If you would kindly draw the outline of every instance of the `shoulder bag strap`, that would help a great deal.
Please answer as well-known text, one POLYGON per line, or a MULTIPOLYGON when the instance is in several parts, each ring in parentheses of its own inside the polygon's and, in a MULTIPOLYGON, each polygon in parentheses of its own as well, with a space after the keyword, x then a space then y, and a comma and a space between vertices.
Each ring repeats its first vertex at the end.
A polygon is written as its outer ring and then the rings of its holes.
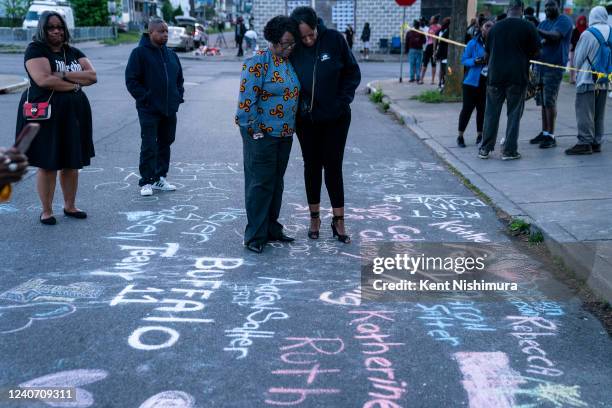
POLYGON ((319 47, 321 38, 319 36, 315 50, 315 58, 313 70, 313 79, 311 95, 311 101, 309 109, 309 113, 313 113, 312 112, 314 104, 315 86, 316 84, 316 76, 317 66, 319 58, 319 47))

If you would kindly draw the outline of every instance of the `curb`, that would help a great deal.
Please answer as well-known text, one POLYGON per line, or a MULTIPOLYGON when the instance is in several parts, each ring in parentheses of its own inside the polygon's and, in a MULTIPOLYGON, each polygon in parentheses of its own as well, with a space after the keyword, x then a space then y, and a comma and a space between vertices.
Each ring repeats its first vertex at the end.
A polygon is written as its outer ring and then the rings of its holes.
POLYGON ((5 94, 14 93, 18 92, 27 88, 29 84, 29 81, 24 79, 22 82, 16 83, 0 88, 0 94, 5 94))
MULTIPOLYGON (((612 285, 609 277, 604 276, 605 270, 612 270, 612 265, 608 259, 598 251, 596 242, 589 243, 577 241, 570 233, 555 223, 537 223, 522 209, 467 165, 458 159, 423 129, 419 125, 416 117, 401 109, 385 95, 382 99, 390 104, 389 110, 398 120, 402 120, 405 126, 436 153, 439 157, 490 199, 490 205, 504 216, 523 220, 531 225, 531 233, 540 232, 544 238, 543 242, 553 257, 560 259, 564 266, 568 268, 581 278, 594 293, 612 304, 612 285)), ((378 90, 374 85, 379 81, 373 81, 367 84, 367 92, 372 93, 378 90)))

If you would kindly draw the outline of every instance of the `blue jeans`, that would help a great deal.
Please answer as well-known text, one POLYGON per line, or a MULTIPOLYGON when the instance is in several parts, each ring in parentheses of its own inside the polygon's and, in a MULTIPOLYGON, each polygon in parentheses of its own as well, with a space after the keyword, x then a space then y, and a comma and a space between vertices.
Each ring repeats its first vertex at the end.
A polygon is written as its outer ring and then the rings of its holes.
POLYGON ((423 56, 423 51, 418 49, 410 49, 408 54, 408 58, 410 70, 410 81, 414 81, 416 77, 416 81, 420 81, 420 72, 423 56))

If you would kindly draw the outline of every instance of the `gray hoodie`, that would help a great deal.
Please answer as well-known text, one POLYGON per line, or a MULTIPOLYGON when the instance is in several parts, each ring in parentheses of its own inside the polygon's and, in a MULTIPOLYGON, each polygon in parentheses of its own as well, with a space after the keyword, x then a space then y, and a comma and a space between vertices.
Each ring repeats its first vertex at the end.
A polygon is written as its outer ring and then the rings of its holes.
MULTIPOLYGON (((593 69, 589 61, 594 62, 596 58, 599 48, 599 44, 595 36, 586 29, 581 35, 575 50, 574 62, 574 66, 580 69, 589 70, 593 69)), ((601 6, 597 6, 590 11, 589 18, 589 28, 593 27, 601 33, 604 39, 608 39, 611 29, 607 22, 608 20, 608 14, 605 8, 601 6)), ((576 82, 577 93, 583 93, 589 91, 593 91, 595 87, 591 73, 577 72, 576 82)), ((597 85, 597 89, 607 89, 607 84, 603 85, 597 85)))

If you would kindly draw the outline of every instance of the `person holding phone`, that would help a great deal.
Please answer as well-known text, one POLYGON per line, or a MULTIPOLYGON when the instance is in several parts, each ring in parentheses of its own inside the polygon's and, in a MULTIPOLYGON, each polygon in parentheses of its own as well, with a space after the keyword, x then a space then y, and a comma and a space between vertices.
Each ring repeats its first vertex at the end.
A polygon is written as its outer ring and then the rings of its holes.
POLYGON ((50 118, 36 121, 41 125, 39 134, 26 153, 30 164, 39 168, 37 175, 37 188, 42 207, 39 221, 46 225, 54 225, 57 221, 53 214, 52 206, 58 172, 64 199, 64 215, 82 220, 88 216, 76 206, 76 197, 78 186, 79 169, 89 165, 95 154, 92 136, 92 117, 90 104, 82 88, 97 83, 97 75, 89 59, 79 50, 69 45, 70 34, 63 16, 53 11, 45 11, 40 17, 36 33, 25 51, 24 62, 30 81, 30 87, 21 97, 17 119, 17 135, 30 121, 25 117, 24 104, 31 103, 47 102, 51 105, 50 118))
POLYGON ((464 134, 474 109, 476 109, 476 121, 477 133, 476 144, 479 145, 482 140, 484 118, 486 103, 486 91, 487 75, 488 71, 485 53, 485 42, 487 38, 489 30, 493 27, 494 22, 483 17, 479 22, 479 31, 468 43, 462 55, 462 63, 467 69, 463 83, 463 105, 459 117, 457 145, 462 148, 466 147, 464 138, 464 134))
POLYGON ((24 154, 19 151, 15 146, 9 149, 0 148, 0 202, 4 202, 9 200, 12 192, 11 184, 20 181, 27 172, 28 163, 27 158, 24 154))

